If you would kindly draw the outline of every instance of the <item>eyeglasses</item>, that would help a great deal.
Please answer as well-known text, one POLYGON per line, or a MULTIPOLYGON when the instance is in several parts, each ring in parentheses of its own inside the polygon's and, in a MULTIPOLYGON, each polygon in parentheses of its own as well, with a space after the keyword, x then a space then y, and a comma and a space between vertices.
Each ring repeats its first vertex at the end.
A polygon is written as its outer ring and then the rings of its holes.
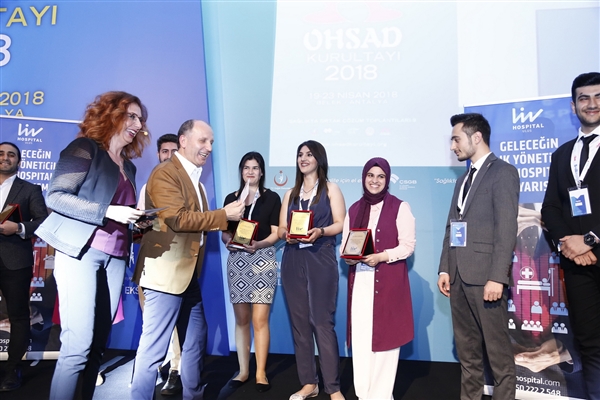
POLYGON ((145 123, 145 119, 144 118, 139 116, 135 113, 128 113, 128 116, 131 121, 135 121, 137 119, 142 125, 145 123))

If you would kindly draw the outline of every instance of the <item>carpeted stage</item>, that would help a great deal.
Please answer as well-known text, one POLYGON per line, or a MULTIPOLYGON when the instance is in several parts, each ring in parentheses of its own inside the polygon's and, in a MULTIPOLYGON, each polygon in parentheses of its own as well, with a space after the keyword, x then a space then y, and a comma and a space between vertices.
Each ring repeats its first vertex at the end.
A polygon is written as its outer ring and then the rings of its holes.
MULTIPOLYGON (((227 384, 237 370, 237 357, 235 353, 225 357, 209 356, 206 361, 203 375, 203 379, 208 385, 205 392, 205 400, 285 400, 300 387, 296 372, 294 355, 269 354, 267 373, 273 389, 265 393, 256 392, 253 378, 236 390, 229 389, 227 384)), ((401 360, 399 364, 394 393, 395 400, 448 400, 459 399, 460 383, 460 366, 456 363, 445 363, 401 360)), ((129 384, 135 355, 133 351, 108 350, 105 356, 103 367, 105 368, 105 383, 97 388, 94 396, 94 400, 129 400, 129 384)), ((33 366, 29 360, 23 370, 23 386, 16 391, 0 393, 1 400, 47 400, 55 361, 41 361, 33 366)), ((340 358, 340 368, 342 392, 348 400, 357 400, 352 383, 352 358, 340 358)), ((158 384, 156 400, 181 400, 181 395, 168 397, 159 395, 162 384, 158 384)), ((330 399, 322 391, 316 399, 330 399)), ((255 370, 251 370, 252 377, 255 370)))

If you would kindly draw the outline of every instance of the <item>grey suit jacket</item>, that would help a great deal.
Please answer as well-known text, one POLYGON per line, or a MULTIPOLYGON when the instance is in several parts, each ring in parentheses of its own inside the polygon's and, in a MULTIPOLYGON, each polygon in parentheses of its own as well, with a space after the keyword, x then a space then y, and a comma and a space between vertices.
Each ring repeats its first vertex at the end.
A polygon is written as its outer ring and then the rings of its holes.
POLYGON ((25 240, 18 235, 5 236, 0 234, 0 257, 4 265, 9 269, 13 270, 27 268, 31 268, 34 262, 31 238, 34 236, 34 232, 43 221, 47 217, 48 213, 40 185, 31 184, 17 177, 14 182, 8 195, 5 204, 0 206, 3 210, 6 204, 19 204, 23 224, 25 231, 25 240))
POLYGON ((512 256, 516 240, 519 191, 520 191, 518 173, 515 167, 498 158, 492 152, 475 177, 462 213, 462 221, 467 222, 467 247, 449 247, 450 221, 461 219, 457 207, 460 189, 467 176, 468 171, 457 181, 451 202, 438 272, 444 272, 450 274, 450 282, 454 283, 458 271, 463 282, 473 285, 484 285, 489 280, 509 285, 511 281, 512 256))

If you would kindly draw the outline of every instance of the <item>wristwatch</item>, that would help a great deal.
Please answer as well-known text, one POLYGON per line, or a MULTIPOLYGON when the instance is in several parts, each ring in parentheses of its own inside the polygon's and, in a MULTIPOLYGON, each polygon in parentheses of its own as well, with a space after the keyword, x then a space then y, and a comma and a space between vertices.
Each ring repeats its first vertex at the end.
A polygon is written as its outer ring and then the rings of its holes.
POLYGON ((598 243, 596 241, 596 236, 590 232, 587 232, 583 237, 583 239, 585 244, 591 247, 595 247, 598 243))
POLYGON ((21 235, 22 234, 24 229, 23 230, 23 225, 20 223, 18 223, 18 225, 16 233, 17 235, 21 235))

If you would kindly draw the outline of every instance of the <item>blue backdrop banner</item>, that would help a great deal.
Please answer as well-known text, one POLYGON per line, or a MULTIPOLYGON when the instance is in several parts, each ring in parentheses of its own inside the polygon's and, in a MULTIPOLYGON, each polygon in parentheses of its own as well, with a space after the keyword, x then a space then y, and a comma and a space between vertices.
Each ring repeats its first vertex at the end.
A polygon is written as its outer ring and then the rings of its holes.
POLYGON ((580 359, 574 345, 568 314, 568 308, 560 266, 560 261, 551 242, 546 237, 542 228, 540 211, 545 192, 552 153, 561 145, 577 135, 578 122, 572 113, 569 97, 559 97, 466 107, 464 112, 479 112, 487 118, 492 128, 491 149, 499 157, 518 168, 521 185, 518 224, 517 243, 514 251, 512 272, 515 286, 510 288, 508 325, 512 340, 517 370, 517 397, 521 399, 566 398, 575 399, 585 399, 585 394, 580 359))
MULTIPOLYGON (((148 126, 153 139, 142 158, 133 160, 137 167, 136 185, 140 189, 157 163, 155 140, 164 133, 176 133, 183 122, 189 119, 208 119, 201 1, 118 1, 104 2, 84 1, 74 2, 68 1, 48 2, 3 0, 0 10, 0 115, 24 116, 31 121, 22 121, 16 137, 23 139, 17 142, 26 150, 34 146, 42 150, 40 154, 25 153, 24 157, 31 166, 26 172, 23 166, 24 179, 44 185, 48 184, 52 161, 56 162, 59 152, 77 135, 77 129, 59 129, 51 132, 49 127, 39 132, 34 122, 35 118, 45 118, 77 120, 82 118, 86 106, 99 94, 112 90, 122 90, 138 96, 149 110, 148 126), (52 160, 44 158, 51 153, 52 160)), ((216 234, 210 234, 208 241, 201 285, 205 298, 211 300, 206 310, 209 331, 208 352, 212 354, 228 354, 227 330, 218 238, 216 234)), ((136 349, 141 328, 141 319, 136 286, 131 281, 132 269, 128 269, 123 289, 123 313, 126 320, 115 325, 109 344, 113 348, 136 349)), ((203 169, 202 180, 207 190, 210 208, 214 209, 220 201, 215 201, 214 177, 212 159, 203 169)), ((2 140, 10 140, 9 131, 2 128, 2 140)), ((215 132, 215 146, 221 142, 220 133, 215 132)))
MULTIPOLYGON (((34 118, 0 116, 0 141, 6 141, 14 143, 20 148, 22 157, 18 172, 18 176, 22 179, 41 186, 44 196, 53 173, 60 152, 64 146, 63 141, 56 138, 65 137, 74 137, 78 131, 77 121, 57 120, 34 118)), ((38 359, 57 358, 60 345, 58 338, 60 327, 53 320, 57 295, 55 282, 53 277, 54 259, 54 251, 38 238, 34 243, 34 254, 33 277, 30 288, 31 342, 26 355, 27 359, 38 359)), ((10 328, 5 301, 0 294, 0 359, 6 359, 10 328)))

